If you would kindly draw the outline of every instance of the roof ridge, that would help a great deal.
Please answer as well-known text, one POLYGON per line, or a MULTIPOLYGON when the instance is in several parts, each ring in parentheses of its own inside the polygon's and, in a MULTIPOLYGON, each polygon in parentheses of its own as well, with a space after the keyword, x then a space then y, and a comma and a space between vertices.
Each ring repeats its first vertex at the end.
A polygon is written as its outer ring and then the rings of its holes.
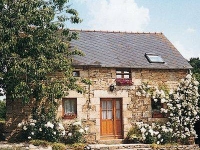
POLYGON ((89 32, 95 32, 110 33, 121 33, 136 34, 164 34, 161 32, 139 32, 125 31, 110 31, 106 30, 108 31, 104 30, 89 30, 75 29, 70 29, 70 31, 74 31, 89 32))

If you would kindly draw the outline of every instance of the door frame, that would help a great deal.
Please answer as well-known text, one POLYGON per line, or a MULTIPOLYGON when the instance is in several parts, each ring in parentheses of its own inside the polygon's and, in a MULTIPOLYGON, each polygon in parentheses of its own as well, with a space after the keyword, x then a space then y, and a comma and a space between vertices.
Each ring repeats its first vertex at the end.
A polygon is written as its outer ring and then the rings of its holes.
POLYGON ((123 99, 121 98, 100 98, 100 139, 123 139, 124 134, 123 123, 123 99), (112 107, 113 111, 113 135, 107 134, 109 135, 102 135, 102 101, 106 101, 107 100, 112 100, 114 102, 112 107), (121 117, 120 122, 121 130, 120 132, 122 133, 118 134, 116 133, 117 131, 116 126, 117 122, 116 115, 116 101, 119 100, 120 102, 120 119, 121 117))

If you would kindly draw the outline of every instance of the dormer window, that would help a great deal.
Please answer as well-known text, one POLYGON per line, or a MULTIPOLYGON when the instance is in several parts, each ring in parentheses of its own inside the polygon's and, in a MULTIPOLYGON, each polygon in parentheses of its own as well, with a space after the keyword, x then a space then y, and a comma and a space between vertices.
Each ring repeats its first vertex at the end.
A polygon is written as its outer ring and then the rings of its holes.
POLYGON ((158 55, 153 53, 145 53, 145 56, 150 63, 164 63, 164 61, 161 56, 158 55))

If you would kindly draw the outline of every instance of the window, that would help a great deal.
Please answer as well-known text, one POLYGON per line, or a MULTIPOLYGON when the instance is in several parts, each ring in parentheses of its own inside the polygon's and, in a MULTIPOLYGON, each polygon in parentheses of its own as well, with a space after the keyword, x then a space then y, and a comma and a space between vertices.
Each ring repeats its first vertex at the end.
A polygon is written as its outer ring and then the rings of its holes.
POLYGON ((126 86, 130 85, 128 86, 132 85, 131 70, 129 69, 117 69, 116 72, 116 85, 120 86, 124 86, 122 85, 126 86))
POLYGON ((161 56, 151 53, 145 53, 145 56, 150 63, 164 63, 164 61, 161 56))
POLYGON ((69 98, 71 99, 63 99, 63 118, 68 119, 72 119, 76 118, 77 114, 77 99, 69 98))
POLYGON ((78 71, 73 71, 73 77, 80 77, 80 72, 78 71))
POLYGON ((131 73, 130 69, 124 70, 119 69, 117 70, 116 71, 116 78, 123 78, 130 79, 131 77, 131 73))
POLYGON ((161 112, 161 108, 164 108, 164 104, 162 102, 161 104, 161 99, 160 98, 154 99, 152 97, 151 101, 152 111, 152 118, 165 118, 166 116, 166 114, 162 113, 161 112))

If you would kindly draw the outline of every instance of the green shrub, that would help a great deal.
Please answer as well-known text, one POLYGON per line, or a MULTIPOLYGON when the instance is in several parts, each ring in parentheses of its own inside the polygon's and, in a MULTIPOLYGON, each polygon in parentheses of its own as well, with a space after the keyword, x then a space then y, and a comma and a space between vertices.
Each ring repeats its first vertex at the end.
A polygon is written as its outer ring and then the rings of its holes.
POLYGON ((73 123, 69 124, 67 128, 67 132, 64 137, 63 140, 64 143, 67 144, 81 143, 85 142, 84 135, 86 132, 86 131, 83 127, 81 123, 81 121, 75 120, 73 123))
POLYGON ((33 140, 29 141, 29 143, 35 145, 33 146, 37 146, 48 147, 46 146, 50 145, 50 143, 46 141, 42 140, 33 140))
POLYGON ((38 106, 38 107, 33 109, 32 119, 27 120, 29 121, 19 123, 18 126, 18 127, 22 129, 21 131, 22 133, 22 137, 24 137, 24 140, 34 140, 38 139, 39 140, 43 140, 51 142, 59 142, 61 138, 65 135, 65 130, 63 124, 57 119, 56 118, 56 113, 55 115, 56 109, 57 108, 53 105, 51 104, 47 105, 50 107, 46 108, 48 107, 44 104, 40 105, 42 106, 38 106))
POLYGON ((5 100, 1 101, 3 100, 0 100, 0 120, 5 120, 6 116, 6 104, 5 100))
POLYGON ((52 146, 52 150, 66 150, 66 145, 62 143, 53 143, 52 146))
POLYGON ((134 126, 131 128, 130 129, 125 139, 124 138, 124 143, 128 143, 126 144, 131 143, 137 143, 141 142, 142 136, 142 135, 138 127, 136 126, 134 126))
POLYGON ((87 147, 86 143, 75 143, 73 144, 68 144, 66 145, 66 149, 80 150, 86 149, 86 145, 87 147))

